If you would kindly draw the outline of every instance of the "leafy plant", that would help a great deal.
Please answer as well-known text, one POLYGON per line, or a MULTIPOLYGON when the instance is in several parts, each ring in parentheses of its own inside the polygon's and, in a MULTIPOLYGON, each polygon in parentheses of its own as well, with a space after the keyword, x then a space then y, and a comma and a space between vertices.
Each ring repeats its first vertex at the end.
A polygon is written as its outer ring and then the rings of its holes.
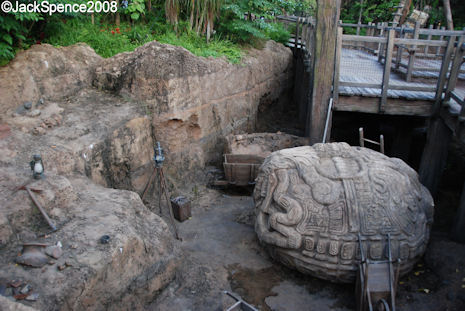
POLYGON ((130 16, 132 20, 137 20, 141 17, 140 16, 145 14, 145 5, 144 0, 132 0, 129 4, 127 8, 127 11, 130 16))

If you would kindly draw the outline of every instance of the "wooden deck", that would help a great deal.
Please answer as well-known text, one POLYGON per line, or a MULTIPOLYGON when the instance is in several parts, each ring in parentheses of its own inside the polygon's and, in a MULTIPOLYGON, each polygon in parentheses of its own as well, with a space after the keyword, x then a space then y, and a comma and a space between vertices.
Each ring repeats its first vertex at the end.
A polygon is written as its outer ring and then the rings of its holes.
MULTIPOLYGON (((384 68, 384 64, 378 62, 378 57, 368 52, 361 50, 347 48, 343 48, 341 55, 339 79, 339 100, 333 109, 341 111, 353 111, 371 113, 378 113, 379 104, 377 100, 381 97, 384 68), (354 82, 361 85, 366 85, 366 87, 360 87, 350 86, 354 82)), ((384 114, 427 116, 431 115, 436 93, 437 83, 437 77, 439 73, 441 61, 417 59, 422 62, 429 61, 428 66, 433 68, 437 67, 438 70, 429 76, 432 79, 422 79, 422 82, 406 82, 403 74, 391 70, 389 84, 389 88, 387 92, 387 102, 385 106, 384 114), (401 89, 401 88, 418 89, 419 91, 401 89), (429 88, 431 91, 424 91, 429 88)), ((464 98, 465 92, 465 88, 458 88, 454 91, 459 97, 464 98)), ((459 79, 465 79, 465 74, 460 74, 459 79)), ((391 69, 395 69, 395 64, 393 64, 391 69)), ((465 69, 465 64, 461 66, 465 69)), ((460 109, 457 104, 456 109, 460 109)))

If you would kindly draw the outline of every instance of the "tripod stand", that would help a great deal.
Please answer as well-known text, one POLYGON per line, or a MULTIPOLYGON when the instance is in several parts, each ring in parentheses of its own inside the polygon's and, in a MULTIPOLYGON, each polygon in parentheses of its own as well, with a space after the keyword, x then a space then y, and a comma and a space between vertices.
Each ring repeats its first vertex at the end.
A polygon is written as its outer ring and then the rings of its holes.
POLYGON ((162 167, 164 161, 163 150, 161 147, 159 142, 157 142, 157 148, 155 150, 155 154, 154 158, 155 164, 154 170, 151 175, 148 182, 145 187, 141 197, 142 201, 143 201, 146 194, 152 183, 156 175, 159 187, 159 208, 160 216, 162 216, 162 196, 164 195, 166 200, 167 206, 169 211, 170 221, 174 229, 176 239, 181 240, 179 236, 178 231, 176 226, 167 188, 163 170, 163 165, 162 167))

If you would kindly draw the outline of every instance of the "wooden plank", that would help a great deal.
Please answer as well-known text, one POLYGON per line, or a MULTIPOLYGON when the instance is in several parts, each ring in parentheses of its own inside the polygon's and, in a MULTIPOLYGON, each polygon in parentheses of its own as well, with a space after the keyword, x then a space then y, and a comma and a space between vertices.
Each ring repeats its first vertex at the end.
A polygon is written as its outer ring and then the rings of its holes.
MULTIPOLYGON (((396 115, 415 116, 430 117, 432 114, 432 106, 431 102, 420 100, 406 100, 401 98, 395 99, 388 98, 385 107, 384 115, 396 115)), ((373 97, 351 96, 340 95, 339 94, 338 104, 334 106, 334 110, 352 112, 359 112, 377 114, 379 111, 379 105, 373 97)))
POLYGON ((451 56, 454 49, 456 38, 454 35, 449 38, 447 47, 441 67, 441 72, 440 70, 439 78, 437 84, 437 90, 435 98, 434 110, 433 110, 435 115, 439 114, 439 112, 442 100, 442 95, 444 88, 447 74, 449 70, 450 60, 451 62, 451 56))
POLYGON ((342 44, 343 28, 339 26, 337 30, 336 47, 335 64, 333 84, 333 104, 337 104, 339 93, 340 70, 340 64, 342 49, 342 44))
MULTIPOLYGON (((386 41, 378 43, 378 62, 381 62, 383 56, 384 44, 387 40, 388 39, 384 38, 386 41)), ((383 37, 384 35, 384 27, 385 23, 381 23, 381 27, 379 35, 379 37, 383 37)))
POLYGON ((391 29, 388 33, 388 38, 386 52, 384 69, 383 73, 382 88, 381 98, 379 108, 379 112, 383 112, 387 99, 387 94, 389 86, 389 83, 391 68, 393 49, 394 45, 395 31, 391 29))
POLYGON ((445 41, 431 40, 417 39, 401 38, 397 38, 396 40, 395 38, 395 43, 399 45, 403 44, 404 45, 427 45, 439 47, 447 46, 447 42, 445 41))
POLYGON ((425 92, 434 92, 436 91, 436 87, 432 86, 431 87, 425 86, 418 86, 400 85, 396 85, 390 84, 389 87, 390 90, 401 90, 406 91, 425 92))
POLYGON ((340 12, 340 0, 317 0, 316 25, 314 41, 312 48, 313 67, 311 88, 312 90, 312 98, 306 125, 306 136, 310 136, 310 144, 321 142, 324 134, 326 116, 328 111, 329 102, 332 95, 332 90, 334 74, 334 68, 336 45, 336 37, 340 12))
POLYGON ((441 118, 434 118, 432 121, 428 131, 426 144, 422 156, 419 171, 420 182, 427 187, 433 196, 435 196, 438 186, 447 158, 448 146, 452 136, 450 129, 446 126, 441 118))
POLYGON ((380 43, 384 43, 386 42, 386 38, 380 37, 374 37, 362 36, 350 35, 344 34, 343 37, 343 41, 350 42, 348 41, 357 42, 365 42, 380 43))
MULTIPOLYGON (((409 82, 411 81, 413 69, 415 61, 415 56, 416 48, 415 44, 409 51, 409 57, 407 71, 406 77, 406 81, 409 82)), ((414 32, 413 35, 413 39, 416 40, 418 39, 419 35, 420 22, 418 20, 415 24, 414 32)))
POLYGON ((457 210, 454 223, 451 231, 451 235, 452 239, 456 241, 461 243, 465 243, 465 183, 464 183, 459 206, 457 210))
POLYGON ((381 89, 382 88, 382 84, 378 83, 368 83, 354 82, 344 81, 340 81, 339 84, 340 86, 353 87, 372 88, 377 88, 381 89))

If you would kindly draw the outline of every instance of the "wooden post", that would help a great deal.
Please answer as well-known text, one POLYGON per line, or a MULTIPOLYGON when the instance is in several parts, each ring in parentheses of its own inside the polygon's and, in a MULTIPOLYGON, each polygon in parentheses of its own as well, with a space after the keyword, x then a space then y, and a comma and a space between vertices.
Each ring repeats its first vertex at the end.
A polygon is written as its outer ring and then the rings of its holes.
POLYGON ((316 24, 314 42, 312 49, 312 65, 311 90, 312 89, 310 106, 308 110, 306 129, 306 135, 310 137, 310 144, 321 142, 323 137, 325 125, 325 121, 332 92, 334 73, 336 42, 336 37, 340 12, 340 0, 317 0, 316 24))
POLYGON ((444 101, 448 101, 450 98, 450 93, 455 89, 462 62, 465 55, 465 50, 461 48, 463 47, 462 46, 465 42, 465 35, 462 35, 459 39, 455 51, 454 56, 454 60, 452 64, 451 70, 448 81, 447 86, 446 93, 445 91, 444 101))
POLYGON ((452 239, 456 241, 461 243, 465 243, 465 183, 464 185, 461 196, 460 204, 456 213, 455 221, 452 228, 451 233, 451 235, 452 239))
POLYGON ((454 49, 454 45, 456 40, 456 36, 450 36, 444 57, 442 62, 439 76, 437 84, 437 87, 433 111, 434 116, 439 114, 442 100, 442 96, 444 88, 446 81, 446 77, 449 70, 450 60, 451 62, 451 56, 454 49))
POLYGON ((380 152, 383 154, 385 154, 384 136, 385 135, 380 135, 380 152))
POLYGON ((294 55, 298 54, 297 53, 299 41, 299 29, 301 18, 299 18, 301 17, 297 18, 296 29, 296 31, 294 43, 294 55))
MULTIPOLYGON (((439 45, 436 50, 436 56, 437 58, 440 54, 441 52, 441 48, 439 45)), ((439 39, 441 42, 444 38, 444 37, 442 34, 439 39)), ((441 30, 445 30, 446 29, 443 25, 442 27, 440 27, 441 30)), ((439 29, 439 25, 438 28, 439 29)))
POLYGON ((437 189, 447 158, 448 146, 452 136, 452 132, 445 124, 441 118, 433 118, 428 130, 427 139, 420 163, 419 174, 420 180, 429 190, 433 196, 436 194, 437 189))
MULTIPOLYGON (((384 45, 383 43, 379 43, 378 46, 378 62, 382 63, 381 62, 382 58, 382 50, 384 50, 384 45)), ((380 36, 381 38, 384 34, 384 31, 385 23, 381 23, 380 26, 379 38, 380 36)))
POLYGON ((384 112, 384 107, 387 101, 387 95, 389 84, 390 74, 391 70, 392 58, 394 43, 395 35, 395 31, 394 29, 390 29, 388 33, 387 40, 387 44, 385 60, 383 76, 381 98, 379 106, 379 112, 384 112))
POLYGON ((360 127, 359 130, 359 143, 361 147, 364 147, 364 131, 362 127, 360 127))
POLYGON ((342 48, 342 43, 343 29, 342 27, 338 27, 337 34, 336 43, 336 47, 335 66, 334 73, 333 94, 333 104, 337 106, 339 95, 339 88, 340 68, 340 64, 342 48))
MULTIPOLYGON (((412 77, 412 73, 414 68, 415 58, 416 49, 416 45, 414 45, 409 48, 409 56, 407 72, 406 79, 407 82, 410 82, 412 77)), ((413 38, 414 40, 418 39, 419 35, 420 22, 418 20, 415 24, 414 32, 413 34, 413 38)))
MULTIPOLYGON (((427 45, 425 45, 424 51, 425 57, 427 57, 429 52, 429 46, 427 45)), ((428 33, 427 40, 431 40, 432 36, 431 32, 429 35, 428 33)), ((430 31, 431 30, 433 29, 433 25, 431 23, 429 26, 430 31)))
MULTIPOLYGON (((398 45, 397 50, 396 59, 395 64, 396 64, 395 68, 398 69, 399 69, 402 58, 403 51, 400 45, 399 47, 398 45)), ((404 30, 404 25, 402 25, 399 37, 401 38, 405 37, 404 30)))
POLYGON ((308 49, 308 44, 307 40, 304 39, 307 38, 307 33, 308 29, 307 20, 305 17, 302 21, 302 34, 300 35, 302 39, 301 38, 300 46, 302 50, 304 49, 308 49))

